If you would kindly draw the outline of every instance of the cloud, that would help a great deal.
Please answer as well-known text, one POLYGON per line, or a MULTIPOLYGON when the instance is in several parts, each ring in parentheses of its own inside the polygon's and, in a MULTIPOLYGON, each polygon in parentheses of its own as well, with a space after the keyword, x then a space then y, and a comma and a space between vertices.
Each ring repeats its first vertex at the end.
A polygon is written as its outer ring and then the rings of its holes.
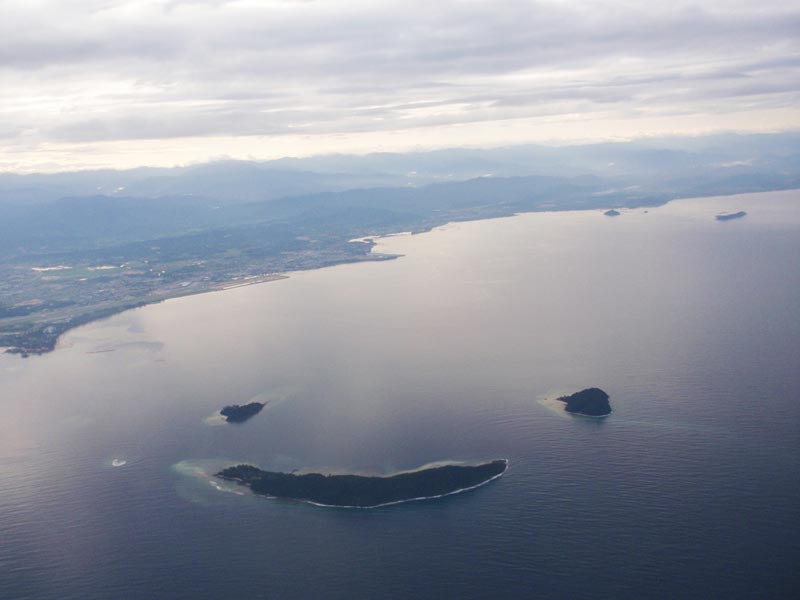
POLYGON ((226 136, 350 135, 472 125, 511 120, 597 118, 632 119, 643 114, 719 115, 734 112, 757 115, 759 110, 783 109, 789 116, 800 98, 800 8, 785 2, 729 0, 699 4, 677 1, 654 7, 652 2, 469 0, 381 2, 353 1, 89 0, 66 3, 55 0, 0 0, 0 146, 33 152, 45 145, 226 136))

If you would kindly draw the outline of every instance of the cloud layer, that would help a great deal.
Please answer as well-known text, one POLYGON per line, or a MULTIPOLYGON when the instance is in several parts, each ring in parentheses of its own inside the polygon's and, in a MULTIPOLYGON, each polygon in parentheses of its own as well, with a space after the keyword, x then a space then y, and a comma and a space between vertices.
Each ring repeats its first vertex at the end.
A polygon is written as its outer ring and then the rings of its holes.
POLYGON ((257 153, 257 140, 300 152, 325 139, 325 148, 366 149, 416 137, 423 144, 444 145, 449 131, 463 143, 500 143, 503 131, 514 130, 513 140, 609 136, 617 126, 623 136, 654 132, 652 128, 734 127, 754 130, 797 127, 800 98, 800 8, 786 2, 729 0, 692 3, 678 1, 654 7, 652 2, 467 0, 381 2, 365 1, 84 0, 66 3, 55 0, 0 0, 0 137, 0 168, 40 161, 44 157, 75 163, 80 152, 97 163, 99 154, 134 149, 133 163, 172 147, 172 160, 181 158, 181 148, 211 148, 213 139, 224 140, 225 151, 257 153))

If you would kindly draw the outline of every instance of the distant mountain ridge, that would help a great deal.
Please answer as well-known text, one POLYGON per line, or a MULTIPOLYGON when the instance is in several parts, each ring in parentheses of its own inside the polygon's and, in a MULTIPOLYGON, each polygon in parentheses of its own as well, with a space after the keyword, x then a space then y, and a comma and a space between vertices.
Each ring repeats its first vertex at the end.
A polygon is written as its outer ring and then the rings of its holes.
POLYGON ((450 150, 422 153, 285 159, 263 163, 224 161, 189 167, 26 175, 0 174, 0 344, 36 351, 50 349, 61 332, 88 320, 161 299, 272 278, 273 274, 361 260, 386 260, 370 251, 372 245, 349 240, 404 231, 423 231, 448 222, 498 217, 523 212, 654 206, 678 198, 800 188, 800 135, 783 134, 774 136, 733 136, 730 146, 706 138, 672 141, 672 147, 660 148, 655 141, 558 148, 532 146, 483 150, 450 150), (346 170, 351 172, 317 172, 300 168, 346 170), (480 177, 465 176, 492 168, 480 177))
POLYGON ((664 138, 573 146, 524 145, 483 149, 464 148, 402 153, 376 153, 361 155, 328 155, 260 161, 224 160, 179 167, 143 167, 125 170, 112 169, 30 174, 0 173, 0 204, 48 202, 67 196, 101 195, 155 198, 177 196, 201 197, 223 204, 268 200, 282 197, 365 188, 420 186, 437 182, 460 181, 486 176, 511 177, 544 175, 566 177, 593 175, 614 179, 620 177, 641 183, 654 176, 661 182, 703 176, 707 173, 747 176, 796 173, 800 167, 800 133, 782 133, 664 138))

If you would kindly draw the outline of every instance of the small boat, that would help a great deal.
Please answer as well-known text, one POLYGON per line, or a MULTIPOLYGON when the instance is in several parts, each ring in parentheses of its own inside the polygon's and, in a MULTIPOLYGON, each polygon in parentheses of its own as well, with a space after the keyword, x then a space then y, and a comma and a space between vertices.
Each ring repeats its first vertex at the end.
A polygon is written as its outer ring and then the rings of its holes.
POLYGON ((722 213, 715 216, 718 221, 726 221, 741 218, 748 214, 744 211, 740 211, 733 213, 722 213))

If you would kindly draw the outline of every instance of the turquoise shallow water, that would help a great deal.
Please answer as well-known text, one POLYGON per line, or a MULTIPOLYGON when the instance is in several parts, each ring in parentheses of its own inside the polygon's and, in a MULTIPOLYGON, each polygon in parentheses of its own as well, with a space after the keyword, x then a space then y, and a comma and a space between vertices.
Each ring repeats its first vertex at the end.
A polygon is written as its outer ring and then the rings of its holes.
POLYGON ((321 597, 781 598, 799 587, 800 508, 800 191, 676 202, 611 218, 599 212, 546 213, 447 226, 428 234, 387 238, 376 250, 404 255, 399 260, 293 274, 288 280, 175 300, 119 315, 68 333, 55 353, 26 360, 0 355, 0 595, 4 598, 118 598, 321 597), (506 475, 475 491, 444 499, 356 512, 260 498, 208 476, 226 463, 248 461, 266 468, 386 473, 442 460, 510 459, 506 475), (569 417, 547 400, 592 385, 609 392, 615 413, 604 421, 569 417), (238 428, 210 419, 223 404, 270 400, 263 413, 238 428), (720 224, 713 215, 744 209, 748 217, 720 224))

